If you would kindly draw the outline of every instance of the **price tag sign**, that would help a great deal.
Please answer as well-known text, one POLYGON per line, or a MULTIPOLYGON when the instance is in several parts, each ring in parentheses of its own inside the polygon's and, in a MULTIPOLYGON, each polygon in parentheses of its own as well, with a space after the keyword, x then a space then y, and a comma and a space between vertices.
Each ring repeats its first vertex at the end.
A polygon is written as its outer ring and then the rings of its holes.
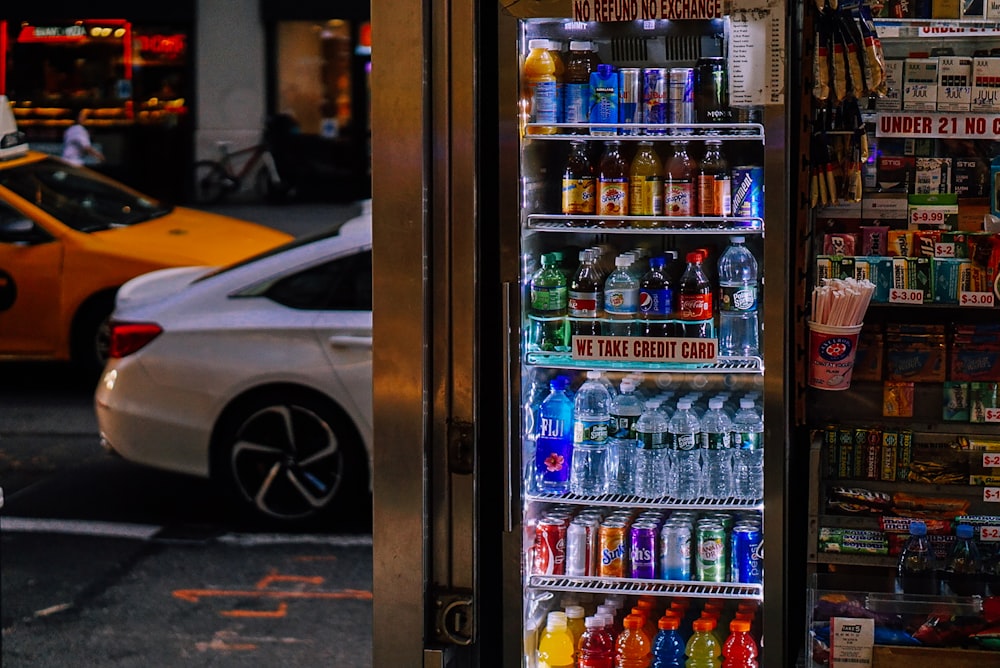
POLYGON ((996 423, 1000 422, 1000 408, 985 408, 984 411, 984 422, 992 423, 996 423))
POLYGON ((1000 503, 1000 487, 984 487, 983 492, 983 501, 991 503, 1000 503))
POLYGON ((973 307, 994 307, 994 294, 991 292, 966 292, 962 291, 959 297, 959 305, 973 307))
POLYGON ((913 305, 919 305, 924 303, 924 294, 923 290, 913 289, 891 289, 889 296, 889 303, 913 305))
POLYGON ((1000 467, 1000 453, 985 453, 983 457, 982 467, 987 468, 1000 467))
POLYGON ((953 243, 937 242, 934 246, 934 258, 955 258, 955 244, 953 243))
POLYGON ((927 226, 942 225, 946 223, 946 216, 949 212, 942 208, 922 207, 912 207, 910 213, 910 224, 927 226))
POLYGON ((983 526, 979 528, 979 539, 983 542, 1000 542, 1000 527, 996 526, 983 526))

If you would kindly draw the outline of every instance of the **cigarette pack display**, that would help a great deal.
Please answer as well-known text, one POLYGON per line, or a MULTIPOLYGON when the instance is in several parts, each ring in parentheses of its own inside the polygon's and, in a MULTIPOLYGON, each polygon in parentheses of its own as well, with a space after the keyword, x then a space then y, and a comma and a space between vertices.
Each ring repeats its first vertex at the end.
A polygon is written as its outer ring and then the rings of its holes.
POLYGON ((968 260, 957 258, 934 258, 934 264, 933 273, 934 277, 933 302, 943 304, 957 304, 959 300, 959 293, 961 270, 962 265, 968 263, 968 260))
POLYGON ((877 169, 877 177, 879 188, 884 191, 901 192, 906 193, 911 191, 915 176, 915 158, 911 156, 882 154, 878 156, 877 169))
POLYGON ((983 56, 973 58, 973 81, 970 106, 971 111, 976 112, 994 113, 1000 110, 1000 57, 983 56))
POLYGON ((952 159, 944 157, 916 157, 915 162, 914 189, 915 194, 929 194, 948 193, 952 192, 951 174, 952 168, 952 159))
POLYGON ((937 103, 937 111, 945 111, 966 112, 970 111, 972 88, 972 58, 964 56, 941 56, 939 60, 937 103))
POLYGON ((885 62, 885 70, 886 92, 884 96, 877 97, 875 101, 875 108, 879 111, 898 111, 902 110, 903 74, 905 61, 901 59, 887 59, 885 62))
POLYGON ((968 422, 970 417, 969 410, 969 387, 967 382, 946 381, 943 385, 942 417, 944 421, 964 422, 968 422))
POLYGON ((979 198, 988 196, 988 187, 989 165, 985 159, 977 157, 956 157, 953 162, 952 191, 961 198, 979 198))
POLYGON ((906 58, 904 66, 903 93, 903 110, 918 111, 935 111, 937 107, 938 75, 938 58, 906 58))

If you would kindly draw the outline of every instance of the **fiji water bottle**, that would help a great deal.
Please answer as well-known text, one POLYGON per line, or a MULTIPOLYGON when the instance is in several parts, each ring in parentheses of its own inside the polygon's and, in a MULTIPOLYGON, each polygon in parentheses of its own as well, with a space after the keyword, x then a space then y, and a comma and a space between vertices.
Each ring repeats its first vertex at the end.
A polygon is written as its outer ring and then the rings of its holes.
POLYGON ((573 402, 566 393, 568 382, 567 378, 559 376, 550 381, 550 393, 543 401, 538 412, 538 422, 536 430, 535 461, 535 483, 539 491, 565 493, 569 488, 569 477, 573 445, 573 402))

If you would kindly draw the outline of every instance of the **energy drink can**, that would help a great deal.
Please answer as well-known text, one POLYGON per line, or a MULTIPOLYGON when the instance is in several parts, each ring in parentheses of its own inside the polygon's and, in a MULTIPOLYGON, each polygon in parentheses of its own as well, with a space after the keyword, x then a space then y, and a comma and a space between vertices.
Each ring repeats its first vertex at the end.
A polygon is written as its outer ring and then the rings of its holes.
POLYGON ((694 100, 698 123, 730 123, 730 103, 728 85, 728 71, 726 58, 721 57, 705 57, 697 59, 694 71, 694 100))
MULTIPOLYGON (((642 94, 643 122, 647 124, 664 124, 670 122, 669 118, 668 79, 668 68, 645 68, 643 72, 642 94)), ((662 135, 666 133, 665 129, 659 128, 646 128, 646 134, 655 135, 662 135)))
POLYGON ((620 68, 619 73, 619 122, 622 126, 618 134, 627 135, 638 134, 638 129, 629 126, 642 122, 642 111, 643 89, 641 72, 640 68, 620 68))
POLYGON ((727 558, 727 547, 726 532, 722 524, 717 522, 704 522, 699 524, 696 530, 696 552, 695 563, 697 580, 707 582, 726 582, 729 574, 727 558))
POLYGON ((731 536, 731 557, 732 563, 731 576, 733 582, 762 584, 763 562, 763 534, 758 526, 747 524, 739 524, 733 528, 731 536))
POLYGON ((630 572, 632 578, 643 579, 656 579, 658 531, 655 522, 637 522, 631 525, 630 529, 629 550, 630 572))
MULTIPOLYGON (((733 217, 750 218, 763 218, 763 167, 754 165, 733 166, 731 183, 732 195, 732 213, 733 217)), ((745 222, 743 226, 759 225, 759 223, 745 222)))
POLYGON ((668 94, 669 100, 668 122, 676 124, 690 124, 695 122, 694 81, 694 68, 670 68, 669 73, 668 94))

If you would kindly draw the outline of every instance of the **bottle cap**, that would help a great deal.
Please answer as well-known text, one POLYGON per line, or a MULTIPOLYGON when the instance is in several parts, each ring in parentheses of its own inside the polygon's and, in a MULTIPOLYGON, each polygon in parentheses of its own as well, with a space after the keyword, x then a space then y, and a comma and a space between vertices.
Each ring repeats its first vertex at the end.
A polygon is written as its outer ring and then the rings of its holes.
POLYGON ((677 401, 677 410, 688 410, 691 408, 691 404, 690 400, 686 399, 682 399, 677 401))
POLYGON ((570 51, 588 51, 592 50, 592 43, 589 41, 578 41, 574 40, 570 42, 569 47, 570 51))
POLYGON ((602 628, 605 626, 603 619, 597 616, 591 616, 585 618, 585 628, 589 629, 602 628))
POLYGON ((583 618, 585 616, 584 607, 577 605, 571 605, 564 608, 567 619, 583 618))
POLYGON ((750 624, 747 620, 735 619, 730 623, 730 630, 733 632, 748 632, 750 628, 750 624))
POLYGON ((923 521, 911 521, 909 528, 909 534, 917 536, 922 536, 926 535, 927 530, 926 525, 923 521))
POLYGON ((715 627, 715 621, 712 619, 701 618, 693 621, 692 624, 692 629, 697 632, 704 632, 713 630, 715 627))
POLYGON ((658 628, 662 630, 674 630, 678 629, 680 620, 674 615, 668 615, 666 614, 658 620, 658 628))
POLYGON ((615 266, 620 268, 623 267, 630 267, 633 263, 633 258, 628 255, 623 254, 616 257, 615 266))
POLYGON ((547 621, 547 629, 554 629, 562 627, 566 627, 567 623, 566 613, 559 611, 548 612, 547 621))
POLYGON ((528 43, 529 49, 547 49, 548 40, 544 39, 531 39, 528 43))
POLYGON ((974 534, 974 529, 971 525, 967 524, 959 524, 956 528, 956 534, 958 538, 965 539, 971 539, 974 534))
POLYGON ((686 256, 686 261, 689 263, 698 263, 702 262, 703 258, 702 253, 697 251, 692 251, 694 252, 689 252, 686 256))
POLYGON ((735 236, 731 237, 731 242, 734 243, 744 243, 745 241, 745 237, 743 236, 735 236))
POLYGON ((591 380, 597 379, 601 378, 602 372, 599 370, 592 370, 587 370, 587 378, 591 380))
POLYGON ((709 400, 709 406, 710 410, 717 410, 722 408, 724 401, 720 398, 716 397, 709 400))
POLYGON ((754 403, 753 399, 747 398, 740 398, 740 409, 750 409, 754 408, 754 403))
POLYGON ((641 616, 633 614, 629 614, 629 615, 625 617, 623 625, 626 628, 633 629, 637 629, 643 627, 644 622, 641 616))
POLYGON ((599 64, 597 69, 598 73, 601 78, 607 78, 611 76, 614 72, 614 66, 610 64, 599 64))

